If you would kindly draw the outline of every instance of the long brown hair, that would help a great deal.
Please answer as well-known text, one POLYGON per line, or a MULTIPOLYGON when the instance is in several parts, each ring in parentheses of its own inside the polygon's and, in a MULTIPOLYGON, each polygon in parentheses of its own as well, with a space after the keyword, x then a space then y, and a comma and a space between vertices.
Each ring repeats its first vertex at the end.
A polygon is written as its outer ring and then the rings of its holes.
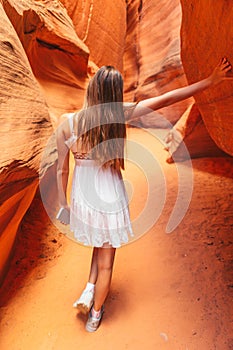
POLYGON ((125 119, 123 109, 123 80, 120 72, 111 66, 102 66, 90 81, 87 89, 85 106, 79 114, 78 123, 78 134, 81 135, 81 141, 84 149, 89 149, 93 159, 98 159, 102 161, 104 167, 112 165, 116 169, 124 168, 124 142, 126 135, 125 119))

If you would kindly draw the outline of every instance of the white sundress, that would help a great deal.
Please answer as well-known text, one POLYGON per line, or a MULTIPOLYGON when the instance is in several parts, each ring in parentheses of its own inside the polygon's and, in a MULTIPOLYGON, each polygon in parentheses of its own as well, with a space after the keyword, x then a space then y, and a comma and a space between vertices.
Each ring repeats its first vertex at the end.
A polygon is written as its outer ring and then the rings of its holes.
POLYGON ((74 157, 75 163, 74 171, 72 181, 72 186, 70 204, 70 229, 73 233, 76 240, 86 246, 101 247, 105 244, 117 248, 129 241, 129 235, 133 236, 132 228, 130 220, 127 195, 121 172, 111 167, 103 168, 98 160, 88 159, 88 155, 84 160, 82 154, 77 153, 77 137, 73 128, 73 122, 74 114, 69 114, 69 119, 71 134, 70 138, 64 142, 72 152, 74 157))

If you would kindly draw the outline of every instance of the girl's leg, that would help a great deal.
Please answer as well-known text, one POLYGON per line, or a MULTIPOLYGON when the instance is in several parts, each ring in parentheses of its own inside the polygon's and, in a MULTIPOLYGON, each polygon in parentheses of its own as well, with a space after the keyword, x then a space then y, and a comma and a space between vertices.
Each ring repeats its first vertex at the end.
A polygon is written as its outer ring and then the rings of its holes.
POLYGON ((108 294, 110 287, 114 262, 115 252, 116 249, 111 247, 112 248, 96 248, 98 249, 97 260, 97 264, 98 274, 95 289, 94 310, 98 312, 101 308, 108 294))
POLYGON ((98 248, 93 248, 92 257, 91 266, 90 271, 89 278, 88 282, 94 284, 95 284, 97 279, 98 273, 97 256, 98 258, 98 248))
POLYGON ((97 259, 98 254, 98 250, 97 248, 93 248, 91 265, 89 277, 88 282, 85 288, 79 298, 73 303, 73 307, 77 308, 83 313, 88 313, 93 303, 94 297, 95 284, 97 279, 98 272, 97 259))

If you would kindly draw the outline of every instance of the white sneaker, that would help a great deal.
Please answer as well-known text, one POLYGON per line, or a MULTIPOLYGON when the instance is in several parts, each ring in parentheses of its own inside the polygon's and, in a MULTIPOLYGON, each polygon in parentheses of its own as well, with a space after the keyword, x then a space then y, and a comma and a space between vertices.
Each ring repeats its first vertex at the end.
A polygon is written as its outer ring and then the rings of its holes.
POLYGON ((78 309, 80 311, 85 314, 89 312, 92 306, 94 298, 94 290, 84 290, 79 298, 73 303, 73 307, 78 309))
POLYGON ((92 310, 90 311, 88 319, 86 325, 86 327, 85 327, 88 332, 95 332, 98 328, 100 325, 104 311, 104 307, 103 305, 100 312, 100 316, 97 318, 93 317, 92 314, 92 310))

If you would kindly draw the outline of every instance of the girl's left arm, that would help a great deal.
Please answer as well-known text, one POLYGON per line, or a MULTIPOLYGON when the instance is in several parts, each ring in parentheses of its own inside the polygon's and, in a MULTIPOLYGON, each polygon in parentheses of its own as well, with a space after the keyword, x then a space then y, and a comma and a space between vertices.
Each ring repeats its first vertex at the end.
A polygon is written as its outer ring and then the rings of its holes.
POLYGON ((188 86, 176 89, 159 96, 143 100, 139 102, 132 113, 131 118, 136 118, 141 115, 146 114, 152 111, 152 110, 156 110, 173 104, 188 98, 208 88, 217 84, 226 79, 232 79, 232 76, 228 76, 227 74, 231 69, 232 67, 229 61, 224 57, 219 64, 215 68, 210 76, 202 80, 188 86))
POLYGON ((60 210, 57 217, 62 223, 67 223, 69 222, 64 222, 67 221, 60 218, 64 216, 64 212, 68 212, 69 214, 69 206, 67 200, 67 188, 69 173, 69 150, 65 143, 65 136, 64 129, 66 126, 66 120, 62 125, 58 126, 57 130, 56 131, 56 138, 58 155, 57 168, 57 182, 58 194, 58 198, 60 209, 60 210))

